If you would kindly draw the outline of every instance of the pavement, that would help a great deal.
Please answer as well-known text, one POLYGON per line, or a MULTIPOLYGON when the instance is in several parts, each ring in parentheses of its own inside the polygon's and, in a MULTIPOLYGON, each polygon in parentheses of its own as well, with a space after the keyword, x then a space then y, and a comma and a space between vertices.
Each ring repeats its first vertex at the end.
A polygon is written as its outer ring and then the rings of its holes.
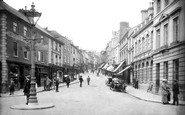
MULTIPOLYGON (((9 95, 9 93, 0 94, 1 96, 1 98, 9 97, 20 96, 24 96, 23 89, 21 89, 19 90, 14 92, 14 95, 9 95)), ((39 93, 46 91, 46 89, 45 91, 43 86, 40 87, 37 87, 36 92, 39 93)), ((59 87, 67 87, 66 84, 67 83, 61 83, 60 82, 59 87)), ((71 82, 70 85, 74 84, 79 83, 79 80, 75 80, 71 82)), ((49 90, 48 91, 54 90, 56 89, 52 88, 49 90)))
MULTIPOLYGON (((136 89, 129 85, 126 87, 126 93, 137 98, 141 100, 150 102, 161 103, 161 97, 162 99, 161 95, 150 93, 152 92, 148 92, 144 90, 140 89, 136 89)), ((183 101, 179 100, 179 105, 184 106, 185 106, 185 101, 183 101)), ((100 76, 99 74, 99 77, 103 77, 105 78, 107 77, 101 74, 100 76)), ((168 103, 172 104, 173 103, 173 99, 170 99, 172 100, 168 103)))
MULTIPOLYGON (((128 85, 126 89, 126 93, 137 98, 141 100, 150 102, 161 103, 161 95, 151 93, 141 89, 136 89, 129 85, 128 85)), ((1 98, 6 97, 20 96, 24 96, 23 91, 22 89, 18 91, 15 91, 14 95, 9 95, 9 93, 3 94, 1 94, 1 98)), ((38 87, 37 89, 37 93, 40 93, 45 91, 43 87, 38 87)), ((69 84, 71 85, 74 84, 79 83, 79 80, 78 79, 73 81, 69 84)), ((185 106, 185 101, 183 101, 179 100, 179 105, 184 106, 185 106)), ((59 87, 63 87, 67 85, 65 83, 61 83, 59 86, 59 87)), ((106 78, 107 77, 101 74, 98 77, 106 78)), ((170 103, 172 103, 173 100, 172 99, 170 103)), ((53 90, 55 89, 50 89, 53 90)))

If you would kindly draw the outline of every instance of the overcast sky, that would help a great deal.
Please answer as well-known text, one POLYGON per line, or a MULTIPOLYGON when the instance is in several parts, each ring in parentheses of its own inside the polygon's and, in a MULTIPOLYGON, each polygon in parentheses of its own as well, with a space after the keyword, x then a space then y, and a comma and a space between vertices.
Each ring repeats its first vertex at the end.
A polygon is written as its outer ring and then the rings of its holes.
POLYGON ((133 27, 140 23, 141 23, 141 15, 140 11, 149 8, 149 3, 153 0, 3 0, 8 4, 17 10, 26 6, 30 10, 32 2, 34 2, 36 10, 43 13, 38 23, 43 28, 47 27, 51 30, 56 30, 62 35, 67 37, 73 41, 73 43, 83 49, 93 50, 100 51, 105 49, 106 45, 111 39, 112 35, 112 31, 119 30, 119 24, 121 21, 125 21, 129 22, 130 27, 133 27))

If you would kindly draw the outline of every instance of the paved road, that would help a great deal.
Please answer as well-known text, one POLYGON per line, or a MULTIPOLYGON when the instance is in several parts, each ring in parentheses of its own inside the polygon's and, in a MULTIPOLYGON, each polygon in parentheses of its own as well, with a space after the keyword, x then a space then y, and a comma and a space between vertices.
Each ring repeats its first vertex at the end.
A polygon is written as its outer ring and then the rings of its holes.
POLYGON ((139 115, 175 115, 180 115, 185 113, 185 111, 184 106, 178 106, 164 105, 157 103, 148 102, 140 100, 125 93, 117 92, 110 90, 109 89, 105 84, 105 78, 99 77, 94 76, 96 75, 90 74, 91 79, 91 83, 88 87, 85 77, 88 75, 84 76, 84 80, 83 87, 80 88, 78 84, 71 85, 69 88, 65 87, 60 88, 58 93, 57 94, 54 90, 40 93, 38 93, 37 98, 38 96, 39 103, 52 103, 56 106, 54 108, 39 110, 18 110, 10 109, 10 106, 13 105, 25 103, 25 97, 23 96, 12 97, 0 98, 0 115, 139 115))

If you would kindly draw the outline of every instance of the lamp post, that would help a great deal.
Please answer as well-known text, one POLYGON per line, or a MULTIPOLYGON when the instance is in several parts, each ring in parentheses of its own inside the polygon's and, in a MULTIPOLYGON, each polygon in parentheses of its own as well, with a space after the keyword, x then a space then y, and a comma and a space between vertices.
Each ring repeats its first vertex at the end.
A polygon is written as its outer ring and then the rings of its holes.
POLYGON ((31 42, 31 83, 30 94, 28 104, 38 104, 38 102, 36 94, 36 89, 35 85, 36 85, 35 68, 35 42, 36 38, 35 37, 34 28, 36 25, 38 21, 41 16, 41 13, 40 13, 35 10, 35 6, 34 3, 32 3, 31 8, 31 10, 26 11, 25 14, 31 26, 31 40, 30 38, 31 42))
POLYGON ((45 109, 50 108, 55 106, 52 104, 39 104, 37 99, 36 86, 35 88, 36 83, 35 70, 35 41, 37 40, 34 33, 34 29, 41 15, 41 13, 40 13, 35 10, 35 6, 34 3, 32 3, 31 8, 31 10, 25 10, 24 15, 25 13, 25 17, 26 15, 31 26, 31 39, 27 39, 27 40, 31 40, 31 81, 30 94, 28 102, 28 105, 23 104, 19 105, 16 105, 9 107, 13 109, 26 110, 34 110, 45 109))

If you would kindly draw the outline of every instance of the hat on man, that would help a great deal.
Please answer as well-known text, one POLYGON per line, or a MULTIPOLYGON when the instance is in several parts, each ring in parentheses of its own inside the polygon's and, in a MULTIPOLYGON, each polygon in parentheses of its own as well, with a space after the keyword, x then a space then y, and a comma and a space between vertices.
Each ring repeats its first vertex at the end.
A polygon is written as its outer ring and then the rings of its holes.
POLYGON ((162 79, 163 82, 167 82, 167 79, 162 79))

